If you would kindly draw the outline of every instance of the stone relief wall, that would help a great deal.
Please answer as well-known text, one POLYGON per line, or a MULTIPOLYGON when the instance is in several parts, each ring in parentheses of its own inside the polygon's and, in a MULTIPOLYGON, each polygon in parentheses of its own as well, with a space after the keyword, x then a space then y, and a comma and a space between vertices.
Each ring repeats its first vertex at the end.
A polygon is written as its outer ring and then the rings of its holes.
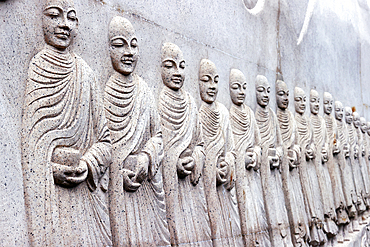
POLYGON ((370 38, 368 31, 369 5, 357 0, 350 7, 343 1, 330 8, 331 2, 321 3, 314 1, 225 1, 190 3, 155 2, 123 3, 114 0, 104 1, 85 0, 75 4, 70 0, 47 0, 43 1, 0 1, 1 35, 0 85, 2 160, 0 194, 2 198, 0 244, 6 246, 323 246, 339 246, 345 243, 357 246, 356 232, 361 231, 365 243, 370 204, 370 127, 368 105, 370 105, 367 68, 370 38), (22 9, 29 5, 32 15, 22 9), (336 28, 330 28, 330 21, 336 22, 336 28), (276 102, 269 99, 275 92, 276 102), (356 38, 338 40, 351 35, 356 38), (308 103, 311 113, 305 112, 308 103))

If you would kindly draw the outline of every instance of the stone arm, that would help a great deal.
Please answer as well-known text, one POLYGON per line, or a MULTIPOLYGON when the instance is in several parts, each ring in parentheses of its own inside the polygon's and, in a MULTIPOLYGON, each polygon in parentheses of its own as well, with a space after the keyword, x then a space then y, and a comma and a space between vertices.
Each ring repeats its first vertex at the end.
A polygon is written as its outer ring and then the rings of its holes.
POLYGON ((299 142, 298 144, 298 139, 297 126, 295 120, 295 119, 292 113, 290 113, 291 115, 291 122, 293 130, 292 136, 293 140, 292 146, 289 149, 296 153, 296 159, 294 163, 295 164, 291 164, 290 162, 290 167, 293 168, 295 168, 300 162, 301 152, 301 148, 299 142))
POLYGON ((87 182, 88 186, 91 191, 95 191, 100 184, 102 190, 106 192, 108 184, 104 183, 100 183, 101 178, 106 174, 109 167, 111 163, 111 157, 112 147, 110 137, 110 133, 106 122, 105 115, 102 103, 102 99, 99 88, 96 83, 95 78, 91 84, 91 105, 93 125, 93 133, 94 141, 93 145, 89 148, 81 158, 81 160, 86 162, 88 169, 88 173, 87 182))
POLYGON ((195 146, 192 153, 192 157, 194 161, 194 167, 190 176, 191 183, 194 185, 198 185, 199 179, 202 174, 203 169, 205 160, 204 143, 202 129, 201 124, 198 117, 197 122, 195 137, 192 138, 195 142, 195 146))
POLYGON ((234 143, 232 130, 229 122, 229 118, 228 115, 225 119, 226 129, 225 128, 226 148, 225 161, 228 165, 227 183, 226 181, 225 186, 228 190, 230 190, 234 187, 235 183, 235 164, 236 156, 234 143))
POLYGON ((254 168, 252 169, 257 170, 259 169, 261 165, 262 155, 261 141, 260 132, 256 121, 253 114, 251 114, 252 118, 252 125, 254 129, 254 138, 255 136, 254 145, 254 151, 256 154, 256 164, 254 168))
POLYGON ((273 115, 273 120, 276 136, 276 143, 275 147, 276 149, 276 153, 279 159, 279 163, 281 164, 283 155, 284 155, 283 146, 283 142, 280 129, 277 118, 275 113, 271 111, 273 115))
POLYGON ((162 133, 160 125, 160 119, 156 107, 155 109, 154 99, 151 99, 150 104, 151 104, 150 113, 150 130, 151 138, 147 141, 142 150, 142 152, 147 154, 149 156, 149 160, 148 179, 153 178, 156 174, 162 160, 164 156, 163 148, 163 144, 162 133))

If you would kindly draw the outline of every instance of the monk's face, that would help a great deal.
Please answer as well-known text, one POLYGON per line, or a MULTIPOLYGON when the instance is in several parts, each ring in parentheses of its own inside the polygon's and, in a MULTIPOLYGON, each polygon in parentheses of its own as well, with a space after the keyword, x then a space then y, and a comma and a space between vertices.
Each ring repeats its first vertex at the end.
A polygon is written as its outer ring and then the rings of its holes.
POLYGON ((199 74, 199 80, 200 94, 202 101, 203 101, 209 104, 212 104, 216 99, 218 91, 218 86, 219 76, 216 70, 216 67, 214 63, 208 60, 202 60, 200 67, 199 74))
POLYGON ((370 137, 370 122, 367 122, 367 133, 370 137))
POLYGON ((116 17, 111 21, 109 29, 110 55, 113 67, 116 71, 126 76, 131 74, 135 70, 138 59, 139 51, 137 38, 134 29, 132 25, 127 19, 120 17, 116 17))
POLYGON ((365 133, 367 132, 367 124, 365 118, 361 117, 360 120, 360 124, 361 126, 360 127, 362 132, 365 133))
POLYGON ((269 100, 270 86, 266 78, 264 77, 258 77, 256 80, 256 97, 258 105, 259 105, 263 108, 264 108, 269 105, 269 100))
POLYGON ((345 107, 345 119, 347 124, 351 124, 353 121, 352 111, 350 107, 345 107))
POLYGON ((167 87, 171 89, 176 91, 180 89, 183 85, 185 78, 185 61, 183 55, 181 51, 177 46, 172 44, 166 43, 162 48, 162 55, 161 74, 163 82, 167 87))
POLYGON ((315 115, 319 113, 319 107, 320 99, 318 94, 317 91, 313 90, 312 89, 310 96, 310 108, 311 114, 314 114, 315 115))
POLYGON ((340 121, 343 119, 343 110, 344 112, 343 106, 340 102, 336 102, 335 105, 335 118, 340 121))
POLYGON ((294 99, 295 111, 300 114, 304 114, 306 107, 306 96, 303 90, 298 90, 296 89, 295 95, 294 99))
POLYGON ((325 115, 326 114, 331 114, 333 106, 333 99, 331 95, 327 94, 325 94, 324 97, 323 106, 325 115))
POLYGON ((75 9, 74 10, 73 2, 69 0, 51 0, 46 3, 44 8, 42 22, 45 42, 49 45, 54 47, 60 50, 65 50, 71 43, 73 39, 77 32, 78 22, 75 9))
POLYGON ((230 95, 231 99, 234 104, 239 106, 243 104, 245 99, 246 93, 247 83, 244 81, 235 81, 230 83, 230 95))
POLYGON ((354 112, 353 115, 353 123, 356 128, 360 127, 360 115, 356 112, 354 112))
POLYGON ((276 87, 276 94, 277 106, 281 109, 287 109, 287 108, 289 104, 289 91, 286 84, 284 82, 280 81, 278 81, 276 87))

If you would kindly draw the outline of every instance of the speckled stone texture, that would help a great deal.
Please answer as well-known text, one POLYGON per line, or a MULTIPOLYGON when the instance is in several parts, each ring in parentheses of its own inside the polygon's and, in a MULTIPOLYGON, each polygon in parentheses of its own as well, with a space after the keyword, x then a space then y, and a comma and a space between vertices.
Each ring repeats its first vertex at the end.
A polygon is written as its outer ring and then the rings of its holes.
MULTIPOLYGON (((163 86, 161 74, 161 47, 164 42, 174 42, 181 50, 186 61, 184 90, 192 96, 199 110, 201 103, 199 91, 199 63, 204 57, 215 63, 219 76, 219 89, 217 100, 229 109, 232 104, 229 94, 229 74, 233 67, 244 73, 247 84, 245 104, 254 111, 256 107, 254 82, 257 75, 264 75, 271 84, 271 95, 275 95, 274 81, 283 78, 290 92, 290 101, 293 102, 293 93, 296 86, 301 87, 308 96, 311 89, 316 89, 322 99, 324 91, 331 93, 334 99, 342 102, 344 106, 355 107, 357 112, 368 121, 370 120, 370 88, 369 84, 370 76, 370 6, 367 0, 329 0, 325 1, 309 0, 214 0, 194 1, 146 0, 134 1, 112 0, 79 0, 74 3, 79 20, 78 33, 71 46, 73 51, 91 68, 102 95, 106 83, 113 73, 113 69, 109 55, 108 34, 108 24, 114 16, 122 16, 130 20, 136 31, 140 53, 135 73, 147 83, 157 106, 163 86)), ((22 152, 21 139, 22 107, 24 103, 29 65, 33 57, 45 47, 42 26, 43 0, 0 0, 0 246, 28 246, 27 227, 21 159, 22 152)), ((361 231, 350 237, 359 241, 366 233, 365 226, 361 224, 361 231)), ((275 100, 271 100, 269 105, 275 112, 277 107, 275 100)), ((288 109, 294 113, 294 106, 291 102, 288 109)), ((360 246, 352 242, 347 246, 360 246)), ((323 115, 321 104, 319 115, 323 115)))

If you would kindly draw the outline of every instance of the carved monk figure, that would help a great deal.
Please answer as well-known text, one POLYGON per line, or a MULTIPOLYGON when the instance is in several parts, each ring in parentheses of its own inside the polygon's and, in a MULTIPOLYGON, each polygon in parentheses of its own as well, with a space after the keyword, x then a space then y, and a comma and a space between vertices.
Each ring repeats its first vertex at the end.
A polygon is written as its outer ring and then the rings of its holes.
POLYGON ((324 214, 324 230, 329 238, 334 237, 336 234, 337 236, 338 228, 335 223, 337 216, 335 210, 334 202, 334 198, 330 176, 327 164, 328 160, 328 145, 327 140, 326 125, 324 120, 319 114, 319 108, 320 98, 318 92, 315 90, 311 90, 310 95, 310 106, 311 114, 310 119, 311 123, 311 127, 313 130, 313 136, 315 147, 316 154, 315 163, 316 172, 318 177, 322 198, 324 214))
POLYGON ((202 101, 199 113, 200 121, 202 126, 205 154, 205 160, 203 172, 204 176, 204 187, 211 226, 212 236, 214 246, 243 246, 243 241, 241 237, 240 222, 234 185, 235 173, 234 174, 235 164, 235 157, 233 137, 229 119, 229 114, 225 106, 215 100, 218 92, 218 84, 219 76, 214 63, 206 59, 202 59, 200 63, 199 76, 199 82, 200 94, 202 101))
POLYGON ((367 130, 367 125, 366 120, 364 117, 360 117, 360 122, 359 125, 361 126, 356 128, 362 130, 357 132, 357 133, 359 137, 362 141, 362 147, 360 148, 361 152, 360 158, 361 170, 364 182, 365 190, 365 195, 364 195, 366 203, 367 209, 369 209, 370 207, 370 179, 368 165, 368 159, 366 154, 367 152, 367 138, 366 134, 367 130))
POLYGON ((162 179, 162 170, 160 165, 163 155, 162 133, 160 129, 160 120, 155 105, 154 97, 145 81, 134 72, 138 58, 138 43, 133 26, 126 18, 116 16, 112 19, 109 25, 109 50, 114 72, 107 82, 105 90, 105 109, 113 145, 110 184, 109 190, 111 223, 114 246, 165 246, 170 244, 170 238, 166 218, 165 202, 162 179))
POLYGON ((315 158, 315 148, 313 138, 313 133, 311 126, 310 119, 305 115, 306 103, 306 96, 304 91, 300 88, 296 87, 294 92, 295 108, 296 113, 295 118, 297 126, 297 132, 298 144, 300 145, 301 149, 299 172, 301 183, 306 205, 306 209, 308 216, 310 231, 310 244, 313 246, 323 245, 327 240, 322 228, 324 216, 321 193, 314 162, 315 158))
POLYGON ((211 232, 203 187, 203 182, 201 176, 204 160, 204 154, 202 133, 198 115, 198 110, 195 102, 192 96, 182 88, 185 78, 185 62, 182 52, 177 45, 170 43, 166 43, 162 46, 161 67, 161 71, 164 87, 160 94, 158 107, 163 134, 164 150, 164 157, 162 162, 163 176, 163 181, 166 200, 167 217, 171 236, 171 245, 197 246, 200 242, 202 246, 212 246, 211 232))
POLYGON ((296 246, 308 246, 308 237, 309 233, 308 222, 302 187, 300 182, 299 173, 300 154, 301 156, 300 145, 297 145, 296 125, 293 114, 288 110, 289 100, 289 91, 285 82, 277 79, 276 86, 277 117, 281 133, 285 155, 282 158, 282 168, 283 186, 286 204, 292 235, 293 244, 296 246))
POLYGON ((346 206, 341 177, 340 165, 338 158, 338 154, 341 152, 338 146, 336 122, 333 115, 331 114, 333 107, 333 98, 331 94, 327 92, 324 92, 323 103, 324 115, 323 117, 325 121, 327 133, 327 142, 326 140, 328 151, 327 149, 328 159, 327 164, 331 181, 332 188, 334 201, 334 205, 337 217, 336 223, 340 231, 337 237, 337 241, 340 243, 343 243, 343 226, 349 222, 348 215, 346 211, 346 206))
POLYGON ((354 200, 356 204, 357 214, 352 222, 352 227, 354 231, 359 231, 359 221, 358 216, 360 216, 360 221, 362 215, 366 209, 362 195, 363 182, 359 165, 358 156, 359 154, 357 142, 357 136, 354 129, 353 124, 353 113, 351 107, 345 107, 345 115, 347 134, 347 138, 349 149, 349 156, 351 168, 355 189, 355 196, 354 200))
MULTIPOLYGON (((349 218, 353 218, 357 214, 355 204, 357 200, 357 197, 355 193, 355 186, 353 180, 351 164, 347 134, 345 122, 343 119, 344 113, 344 109, 342 103, 338 101, 335 101, 336 135, 336 142, 333 150, 337 149, 334 155, 334 162, 338 163, 340 170, 342 185, 343 192, 345 199, 344 203, 345 208, 348 213, 349 218)), ((349 223, 347 231, 347 225, 344 225, 344 240, 349 241, 348 237, 347 232, 353 232, 351 225, 349 223)), ((342 226, 339 226, 340 231, 341 230, 342 226)))
POLYGON ((260 140, 260 135, 254 115, 253 111, 244 103, 247 86, 246 80, 244 75, 240 70, 232 69, 230 73, 229 83, 231 100, 233 104, 230 109, 230 119, 235 145, 236 157, 236 187, 241 223, 242 233, 246 246, 271 246, 268 230, 268 225, 264 203, 260 172, 261 153, 260 140))
MULTIPOLYGON (((368 173, 367 170, 366 163, 364 159, 365 153, 365 149, 363 141, 363 137, 361 129, 361 123, 360 116, 358 112, 353 112, 353 124, 357 137, 358 157, 357 156, 359 166, 357 167, 356 171, 358 176, 361 177, 360 181, 362 181, 361 190, 362 188, 362 197, 365 204, 368 208, 370 205, 369 196, 369 192, 370 182, 366 175, 368 173)), ((364 219, 364 215, 362 215, 362 220, 360 220, 361 224, 364 219)))
POLYGON ((72 52, 69 48, 78 26, 78 21, 73 2, 68 0, 49 0, 43 6, 42 23, 46 45, 41 51, 32 58, 29 66, 22 120, 23 129, 22 134, 22 163, 23 167, 25 198, 30 240, 32 246, 108 246, 112 245, 109 222, 108 205, 106 193, 108 184, 108 169, 111 159, 111 144, 99 90, 93 72, 83 59, 72 52))
POLYGON ((269 100, 270 86, 265 76, 259 75, 256 78, 255 86, 256 90, 257 106, 255 114, 256 121, 260 132, 261 138, 262 157, 261 160, 261 176, 268 221, 269 223, 270 235, 273 246, 293 246, 292 242, 288 217, 285 205, 282 181, 281 172, 281 161, 283 154, 282 142, 279 125, 275 114, 269 106, 268 108, 269 100))

